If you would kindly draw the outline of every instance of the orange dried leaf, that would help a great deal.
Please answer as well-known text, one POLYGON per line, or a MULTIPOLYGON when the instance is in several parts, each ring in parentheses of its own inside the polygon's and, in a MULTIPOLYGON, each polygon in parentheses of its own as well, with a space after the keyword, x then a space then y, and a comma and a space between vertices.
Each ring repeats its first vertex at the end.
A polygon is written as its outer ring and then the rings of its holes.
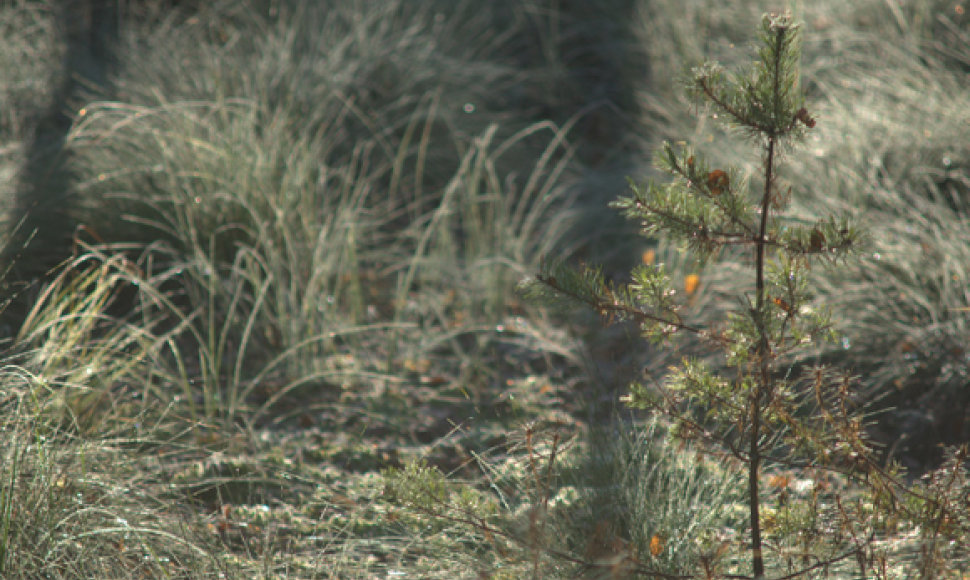
POLYGON ((663 551, 664 547, 664 542, 660 535, 655 534, 651 539, 649 548, 652 556, 656 557, 660 555, 663 551))
POLYGON ((643 252, 641 259, 643 264, 649 266, 654 264, 656 260, 656 253, 654 249, 648 249, 643 252))
POLYGON ((403 368, 407 371, 417 373, 424 373, 428 372, 432 365, 431 361, 428 359, 409 359, 404 360, 402 364, 403 368))
POLYGON ((685 276, 684 283, 685 290, 688 296, 692 295, 696 292, 698 288, 700 283, 700 279, 699 275, 695 274, 690 274, 685 276))
POLYGON ((784 489, 788 487, 791 482, 791 477, 788 475, 773 475, 769 477, 768 486, 778 489, 784 489))
POLYGON ((788 314, 793 314, 793 309, 791 305, 781 298, 777 297, 772 298, 773 303, 784 311, 788 314))

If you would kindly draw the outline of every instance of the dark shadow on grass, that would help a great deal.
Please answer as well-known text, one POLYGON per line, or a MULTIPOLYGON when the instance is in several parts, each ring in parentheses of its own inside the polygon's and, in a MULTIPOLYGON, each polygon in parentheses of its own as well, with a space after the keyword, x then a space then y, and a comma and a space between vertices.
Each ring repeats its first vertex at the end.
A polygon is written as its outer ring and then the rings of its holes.
POLYGON ((0 258, 5 270, 9 269, 6 283, 17 296, 5 312, 6 323, 18 328, 30 304, 32 289, 45 281, 53 269, 71 255, 76 224, 72 216, 74 180, 70 167, 70 156, 65 146, 75 113, 88 99, 109 97, 112 91, 111 79, 116 61, 114 49, 119 23, 118 2, 114 0, 62 0, 55 5, 55 34, 64 51, 62 64, 49 82, 55 89, 50 103, 38 103, 31 135, 25 151, 25 161, 18 177, 18 186, 8 222, 16 229, 0 258))

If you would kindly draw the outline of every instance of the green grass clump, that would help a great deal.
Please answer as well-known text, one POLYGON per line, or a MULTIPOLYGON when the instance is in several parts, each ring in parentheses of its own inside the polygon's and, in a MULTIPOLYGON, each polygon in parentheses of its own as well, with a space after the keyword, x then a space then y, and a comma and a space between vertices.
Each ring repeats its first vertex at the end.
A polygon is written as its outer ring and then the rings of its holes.
MULTIPOLYGON (((560 240, 570 221, 565 207, 572 194, 565 182, 573 163, 566 130, 537 118, 526 100, 509 108, 524 71, 509 59, 513 34, 473 43, 500 16, 449 3, 436 11, 403 3, 311 8, 301 3, 245 7, 227 3, 204 7, 199 13, 145 13, 121 27, 116 100, 89 103, 72 111, 76 122, 66 140, 74 198, 74 253, 38 291, 13 346, 14 360, 32 373, 32 386, 22 393, 32 417, 50 434, 86 442, 97 464, 78 468, 79 477, 102 472, 139 489, 132 502, 152 502, 159 535, 190 535, 201 560, 182 558, 175 576, 206 577, 212 561, 228 576, 362 576, 408 563, 409 542, 396 538, 376 500, 375 470, 414 455, 421 446, 444 439, 444 448, 489 445, 506 425, 558 398, 527 393, 534 374, 576 372, 571 351, 541 330, 544 321, 515 316, 514 281, 560 240), (113 450, 126 459, 104 463, 113 450)), ((110 536, 107 523, 90 518, 83 534, 110 536)), ((431 453, 438 465, 452 460, 431 453)))
POLYGON ((92 257, 66 268, 44 292, 24 323, 13 351, 7 353, 0 376, 4 416, 0 428, 4 451, 0 464, 0 570, 5 578, 49 578, 176 576, 188 567, 201 578, 214 577, 226 571, 199 522, 189 523, 165 508, 166 486, 145 471, 140 459, 126 450, 159 446, 150 440, 165 434, 148 427, 161 421, 169 396, 160 396, 141 380, 156 343, 149 329, 120 325, 107 313, 115 289, 124 275, 117 262, 97 263, 92 257))
POLYGON ((719 550, 742 539, 737 534, 743 526, 744 512, 741 507, 744 485, 737 468, 704 458, 702 454, 673 442, 659 422, 652 421, 645 425, 617 425, 616 429, 593 433, 581 459, 574 462, 572 469, 566 468, 563 480, 583 492, 569 509, 562 523, 570 524, 569 536, 577 551, 604 569, 626 557, 636 558, 641 568, 625 563, 632 569, 651 569, 673 574, 691 574, 702 568, 705 560, 712 563, 719 550))
POLYGON ((619 424, 586 434, 575 433, 561 425, 529 426, 510 437, 510 444, 474 459, 484 474, 485 485, 447 475, 425 465, 413 464, 387 474, 389 484, 383 499, 406 509, 397 523, 409 532, 421 534, 428 557, 448 550, 447 541, 469 542, 482 551, 474 562, 474 569, 504 577, 572 578, 578 573, 620 578, 660 569, 669 574, 689 574, 714 561, 724 547, 742 541, 738 534, 745 514, 741 505, 743 484, 737 470, 707 459, 673 442, 657 421, 635 428, 619 424))
POLYGON ((4 371, 3 384, 4 395, 3 448, 0 491, 0 573, 7 578, 52 578, 177 576, 188 567, 199 578, 217 577, 227 569, 214 554, 201 531, 190 529, 172 515, 156 509, 158 499, 140 478, 123 453, 96 443, 90 444, 63 433, 51 432, 46 426, 34 424, 32 406, 23 392, 31 387, 22 384, 33 379, 9 367, 4 371))
POLYGON ((467 32, 460 18, 468 7, 454 7, 455 16, 386 4, 361 22, 350 9, 283 8, 276 15, 217 10, 213 18, 227 29, 214 35, 211 22, 191 19, 152 29, 155 51, 134 52, 120 83, 122 93, 145 104, 94 103, 81 111, 70 140, 82 192, 77 219, 85 226, 80 235, 93 243, 151 244, 144 255, 131 257, 144 269, 142 283, 159 289, 155 302, 175 316, 188 341, 170 340, 171 376, 185 387, 201 379, 203 415, 236 421, 247 400, 268 381, 276 385, 245 420, 259 422, 274 403, 299 389, 334 392, 330 385, 372 378, 393 383, 404 362, 441 357, 442 347, 472 365, 475 355, 455 339, 461 333, 484 346, 510 301, 515 278, 566 231, 568 191, 561 183, 571 161, 564 131, 549 123, 532 123, 526 115, 503 124, 489 109, 495 88, 520 73, 497 60, 503 46, 447 55, 413 40, 423 23, 444 25, 436 43, 467 32), (184 76, 165 67, 185 65, 185 58, 172 56, 191 46, 186 58, 200 57, 199 46, 211 46, 213 63, 194 62, 184 76), (489 83, 490 94, 455 94, 473 85, 450 73, 459 69, 489 83), (195 80, 226 75, 224 87, 197 86, 195 80), (374 94, 376 81, 393 85, 393 94, 374 94), (401 343, 401 337, 417 329, 427 338, 401 343), (220 96, 213 101, 192 101, 199 90, 220 96), (169 88, 165 96, 140 90, 160 84, 169 88), (281 61, 298 74, 277 78, 281 61), (326 39, 347 44, 337 53, 326 39))

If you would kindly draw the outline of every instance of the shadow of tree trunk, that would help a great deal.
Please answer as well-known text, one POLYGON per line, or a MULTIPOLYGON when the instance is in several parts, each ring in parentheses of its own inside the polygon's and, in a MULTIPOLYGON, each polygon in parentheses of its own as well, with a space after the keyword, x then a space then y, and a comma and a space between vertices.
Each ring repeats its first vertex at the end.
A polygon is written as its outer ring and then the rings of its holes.
POLYGON ((10 221, 15 231, 1 258, 5 269, 9 269, 7 280, 18 295, 5 313, 9 322, 17 326, 29 307, 34 288, 44 281, 54 268, 70 256, 75 226, 71 211, 74 195, 68 152, 65 145, 75 113, 88 99, 109 97, 112 91, 111 80, 116 60, 114 53, 119 23, 119 0, 59 0, 55 5, 55 33, 64 55, 62 64, 49 81, 55 88, 51 102, 38 104, 32 131, 25 149, 25 161, 20 171, 10 221))

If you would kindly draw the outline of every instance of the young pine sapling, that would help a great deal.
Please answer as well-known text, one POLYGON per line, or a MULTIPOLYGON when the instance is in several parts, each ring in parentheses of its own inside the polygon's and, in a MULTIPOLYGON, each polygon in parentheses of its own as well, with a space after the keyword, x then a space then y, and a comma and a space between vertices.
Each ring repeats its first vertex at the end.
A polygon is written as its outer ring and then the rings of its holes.
POLYGON ((804 104, 799 77, 799 27, 788 14, 764 16, 757 60, 751 68, 734 75, 711 63, 692 70, 688 95, 712 108, 717 117, 746 136, 760 158, 760 171, 746 180, 739 169, 713 167, 688 145, 665 143, 656 156, 656 166, 671 177, 669 182, 632 185, 630 194, 611 204, 639 224, 644 236, 676 241, 700 261, 715 259, 727 249, 740 250, 752 273, 737 297, 737 306, 711 325, 693 322, 687 304, 676 294, 663 264, 634 267, 629 284, 608 282, 600 269, 546 262, 536 277, 523 283, 526 294, 545 301, 586 304, 611 321, 632 321, 647 338, 663 343, 677 334, 691 334, 722 357, 718 369, 688 358, 656 386, 634 384, 625 400, 631 406, 660 412, 670 420, 676 435, 728 453, 747 468, 750 555, 755 579, 765 575, 760 476, 766 461, 794 467, 821 466, 851 474, 864 472, 870 456, 861 421, 849 401, 851 381, 817 366, 793 372, 797 356, 832 334, 825 313, 810 306, 806 272, 813 262, 835 262, 860 245, 860 233, 845 215, 805 221, 788 214, 792 190, 778 179, 782 155, 792 150, 817 123, 804 104))

